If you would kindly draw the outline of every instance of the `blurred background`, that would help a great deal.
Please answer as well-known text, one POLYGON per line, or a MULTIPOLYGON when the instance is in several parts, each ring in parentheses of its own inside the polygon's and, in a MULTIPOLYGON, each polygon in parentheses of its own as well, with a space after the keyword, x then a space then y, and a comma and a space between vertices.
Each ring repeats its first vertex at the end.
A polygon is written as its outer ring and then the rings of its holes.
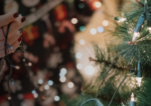
MULTIPOLYGON (((122 0, 0 0, 0 15, 13 11, 17 12, 21 15, 26 17, 26 21, 22 27, 23 31, 22 35, 25 51, 24 55, 25 59, 23 57, 21 52, 17 51, 10 55, 12 61, 15 66, 13 69, 12 78, 13 79, 10 83, 9 81, 12 94, 10 97, 8 94, 8 90, 7 81, 9 72, 9 68, 7 65, 5 74, 0 84, 0 106, 12 106, 11 100, 13 100, 15 106, 66 106, 64 99, 71 100, 69 99, 75 98, 82 92, 83 88, 83 84, 89 83, 96 75, 97 71, 97 67, 94 67, 92 62, 88 60, 90 57, 94 58, 94 51, 91 43, 95 43, 105 49, 109 41, 107 35, 109 30, 114 28, 114 24, 112 22, 114 17, 118 15, 117 12, 120 11, 120 6, 122 6, 122 0), (26 58, 27 65, 29 69, 25 67, 24 62, 26 58)), ((119 22, 123 21, 125 19, 120 19, 119 22)))

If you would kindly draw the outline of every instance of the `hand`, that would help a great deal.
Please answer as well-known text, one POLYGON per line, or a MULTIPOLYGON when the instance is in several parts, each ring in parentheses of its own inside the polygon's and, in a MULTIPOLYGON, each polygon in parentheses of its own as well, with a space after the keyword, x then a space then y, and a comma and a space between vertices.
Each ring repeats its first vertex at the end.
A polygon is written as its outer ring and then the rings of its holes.
POLYGON ((19 17, 19 14, 17 13, 8 13, 4 15, 1 15, 0 18, 0 58, 5 56, 5 44, 4 46, 5 41, 5 37, 7 29, 9 23, 11 23, 9 30, 8 36, 7 39, 7 43, 14 48, 13 49, 12 51, 9 47, 8 50, 8 54, 12 53, 13 52, 17 49, 21 42, 22 38, 21 37, 22 33, 22 29, 21 31, 20 28, 26 19, 24 16, 19 17), (3 30, 2 28, 3 26, 3 30), (3 34, 5 33, 5 35, 3 34), (4 33, 3 32, 4 30, 4 33))

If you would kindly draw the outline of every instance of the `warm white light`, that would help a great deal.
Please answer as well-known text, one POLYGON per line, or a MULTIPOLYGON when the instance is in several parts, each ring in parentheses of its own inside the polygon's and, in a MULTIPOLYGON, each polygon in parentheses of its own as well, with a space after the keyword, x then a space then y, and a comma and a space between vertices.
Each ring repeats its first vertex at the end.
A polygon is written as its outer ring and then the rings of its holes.
POLYGON ((16 69, 20 69, 20 67, 19 66, 15 66, 16 69))
POLYGON ((63 74, 67 74, 67 69, 65 68, 63 68, 59 71, 63 74))
POLYGON ((94 71, 94 67, 90 65, 89 65, 87 66, 86 66, 84 70, 87 75, 93 75, 95 70, 94 71))
POLYGON ((9 95, 8 100, 11 100, 11 97, 9 95))
POLYGON ((37 92, 36 94, 35 92, 34 97, 37 98, 38 96, 37 92))
POLYGON ((77 54, 76 52, 76 58, 80 59, 81 57, 82 59, 82 53, 78 52, 77 54))
POLYGON ((106 20, 105 20, 101 23, 105 26, 108 26, 109 22, 106 20))
POLYGON ((43 84, 43 79, 39 79, 38 82, 39 84, 43 84))
POLYGON ((32 63, 30 62, 28 62, 28 66, 32 66, 32 63))
POLYGON ((82 64, 79 63, 76 65, 77 69, 82 69, 83 68, 82 64))
POLYGON ((46 90, 50 89, 49 88, 49 85, 45 85, 44 88, 46 90))
POLYGON ((66 77, 60 77, 60 82, 62 82, 62 83, 66 81, 66 77))
POLYGON ((131 101, 135 101, 134 98, 134 94, 132 93, 131 97, 131 101))
POLYGON ((117 21, 120 22, 122 22, 126 20, 126 18, 121 18, 117 21))
POLYGON ((85 40, 81 39, 79 42, 80 45, 85 45, 85 40))
POLYGON ((60 97, 59 96, 55 96, 54 99, 55 101, 59 101, 60 99, 60 97))
POLYGON ((77 18, 72 18, 71 20, 72 24, 77 24, 78 22, 77 18))
POLYGON ((74 83, 73 82, 69 82, 68 85, 69 88, 73 88, 74 87, 74 83))
POLYGON ((98 32, 97 31, 95 28, 91 28, 93 29, 90 29, 90 33, 93 35, 94 35, 98 32))
POLYGON ((136 78, 138 86, 140 87, 141 85, 142 78, 138 77, 136 78))
POLYGON ((51 80, 49 80, 48 83, 49 86, 51 86, 55 83, 51 80))
POLYGON ((139 32, 134 32, 132 40, 133 41, 137 40, 135 39, 141 36, 140 35, 139 32))
POLYGON ((101 3, 99 2, 95 2, 94 4, 96 8, 100 8, 101 7, 101 3))

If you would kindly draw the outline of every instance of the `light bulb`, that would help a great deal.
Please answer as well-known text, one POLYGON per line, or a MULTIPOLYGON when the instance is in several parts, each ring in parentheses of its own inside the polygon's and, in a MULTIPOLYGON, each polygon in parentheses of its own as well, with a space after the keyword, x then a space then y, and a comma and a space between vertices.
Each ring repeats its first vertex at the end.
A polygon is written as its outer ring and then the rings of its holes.
POLYGON ((134 94, 132 92, 131 97, 131 101, 135 101, 134 98, 134 94))
POLYGON ((140 77, 138 77, 136 78, 138 86, 140 87, 141 85, 142 78, 140 77))
POLYGON ((136 39, 136 38, 140 37, 140 33, 138 32, 134 32, 132 40, 133 41, 137 40, 136 39))
POLYGON ((72 24, 77 24, 78 23, 78 19, 76 18, 72 18, 71 21, 72 24))

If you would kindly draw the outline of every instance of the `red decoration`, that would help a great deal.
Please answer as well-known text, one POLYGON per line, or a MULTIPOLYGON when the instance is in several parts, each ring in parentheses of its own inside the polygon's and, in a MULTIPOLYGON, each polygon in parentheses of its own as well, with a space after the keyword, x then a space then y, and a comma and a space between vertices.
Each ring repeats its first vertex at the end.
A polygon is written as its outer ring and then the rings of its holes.
POLYGON ((54 13, 56 17, 57 20, 60 21, 64 20, 67 16, 67 11, 65 6, 64 5, 60 5, 56 7, 54 11, 54 13))

